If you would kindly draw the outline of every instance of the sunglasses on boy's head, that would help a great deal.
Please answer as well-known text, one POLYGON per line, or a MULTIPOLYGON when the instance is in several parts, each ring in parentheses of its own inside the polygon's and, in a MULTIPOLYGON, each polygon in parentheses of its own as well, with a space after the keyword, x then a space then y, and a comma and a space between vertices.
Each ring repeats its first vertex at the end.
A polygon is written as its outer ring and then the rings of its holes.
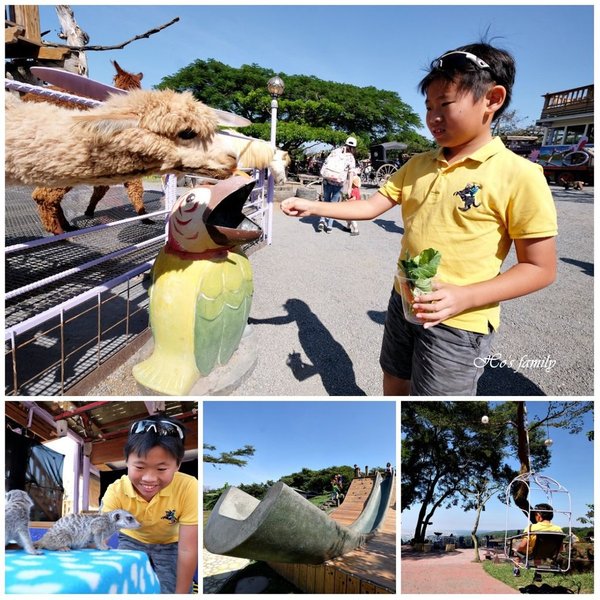
POLYGON ((184 436, 182 429, 177 425, 169 421, 160 421, 142 420, 132 424, 130 431, 131 434, 136 434, 154 431, 157 435, 168 436, 177 436, 183 440, 184 436))
POLYGON ((493 74, 491 67, 484 61, 475 55, 471 53, 463 51, 452 51, 443 55, 432 62, 432 68, 442 70, 458 70, 475 67, 479 69, 488 70, 493 74))

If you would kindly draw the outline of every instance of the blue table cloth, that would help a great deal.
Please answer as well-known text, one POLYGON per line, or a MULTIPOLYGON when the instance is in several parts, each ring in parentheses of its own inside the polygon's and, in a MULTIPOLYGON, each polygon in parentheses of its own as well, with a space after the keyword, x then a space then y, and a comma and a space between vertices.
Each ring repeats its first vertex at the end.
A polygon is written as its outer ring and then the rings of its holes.
POLYGON ((43 550, 44 554, 38 556, 30 555, 20 550, 6 550, 5 563, 5 593, 11 594, 160 594, 160 584, 151 566, 147 555, 142 552, 112 549, 104 551, 92 549, 74 550, 67 552, 43 550))

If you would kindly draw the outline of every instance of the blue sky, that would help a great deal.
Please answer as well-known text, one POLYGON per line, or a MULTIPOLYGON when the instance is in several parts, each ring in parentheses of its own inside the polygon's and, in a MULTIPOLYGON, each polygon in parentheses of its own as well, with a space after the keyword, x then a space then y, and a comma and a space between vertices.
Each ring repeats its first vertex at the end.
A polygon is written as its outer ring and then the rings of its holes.
MULTIPOLYGON (((566 431, 550 428, 549 434, 554 443, 551 448, 552 457, 550 465, 541 474, 556 480, 571 492, 573 520, 573 526, 582 526, 576 521, 577 517, 584 516, 587 511, 586 504, 593 503, 594 493, 593 469, 594 451, 594 443, 587 441, 586 433, 594 428, 592 413, 587 413, 584 418, 584 424, 582 432, 576 435, 569 435, 566 431)), ((460 529, 471 529, 474 522, 475 511, 466 513, 459 507, 446 510, 440 508, 433 516, 433 525, 428 528, 428 533, 435 531, 442 531, 447 534, 460 529)), ((486 510, 482 514, 479 530, 504 530, 506 521, 506 507, 496 498, 492 498, 486 506, 486 510)), ((412 537, 419 507, 416 506, 401 513, 401 529, 403 537, 412 537)), ((528 400, 527 407, 529 420, 534 421, 536 416, 546 414, 547 402, 528 400)), ((523 518, 518 510, 513 508, 510 514, 509 527, 524 528, 523 518)), ((532 503, 545 502, 544 498, 531 496, 532 503)), ((557 502, 563 502, 562 508, 566 509, 565 498, 557 495, 557 502)), ((555 519, 558 525, 566 525, 562 520, 555 519)), ((513 466, 519 468, 516 461, 513 466)))
POLYGON ((204 467, 204 486, 217 489, 227 482, 232 485, 277 480, 282 476, 299 471, 304 467, 315 470, 336 465, 384 466, 388 462, 396 463, 396 403, 389 401, 338 401, 203 401, 203 420, 204 442, 217 447, 217 452, 234 450, 247 444, 255 447, 255 454, 244 468, 224 465, 217 468, 209 464, 204 467))
MULTIPOLYGON (((111 84, 114 71, 109 61, 115 59, 128 71, 144 73, 143 85, 149 88, 197 59, 213 58, 234 67, 254 63, 280 73, 313 75, 322 79, 394 91, 424 119, 423 99, 416 88, 429 62, 447 50, 479 39, 489 27, 490 36, 499 38, 494 43, 512 52, 517 60, 517 77, 512 104, 525 124, 533 123, 542 110, 543 94, 591 84, 593 80, 593 5, 431 5, 260 5, 225 6, 203 5, 72 5, 78 25, 90 35, 90 45, 116 45, 179 16, 181 21, 148 38, 134 42, 119 51, 87 52, 91 78, 111 84)), ((41 31, 53 30, 43 39, 56 42, 59 25, 52 5, 41 7, 41 31)))

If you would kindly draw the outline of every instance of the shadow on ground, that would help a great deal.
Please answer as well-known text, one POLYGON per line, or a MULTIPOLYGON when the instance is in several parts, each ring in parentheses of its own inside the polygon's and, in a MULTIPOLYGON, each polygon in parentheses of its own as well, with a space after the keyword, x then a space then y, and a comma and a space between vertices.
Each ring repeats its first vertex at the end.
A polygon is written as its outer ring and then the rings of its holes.
POLYGON ((539 386, 517 371, 507 366, 494 368, 487 365, 478 383, 477 392, 478 396, 516 395, 523 396, 545 396, 546 394, 539 386))
POLYGON ((257 562, 249 565, 245 568, 240 570, 226 582, 224 586, 220 589, 219 594, 246 594, 251 593, 274 594, 302 594, 303 592, 294 586, 263 562, 257 562), (253 585, 258 585, 255 592, 253 585))
POLYGON ((297 381, 303 381, 313 376, 320 376, 324 387, 328 395, 339 395, 366 396, 365 392, 356 384, 356 377, 352 361, 344 348, 331 334, 318 317, 303 300, 292 298, 286 301, 284 305, 287 315, 262 319, 250 318, 249 323, 257 325, 265 324, 272 325, 286 325, 295 322, 298 328, 298 337, 308 362, 304 362, 300 352, 293 351, 289 354, 286 362, 297 381))

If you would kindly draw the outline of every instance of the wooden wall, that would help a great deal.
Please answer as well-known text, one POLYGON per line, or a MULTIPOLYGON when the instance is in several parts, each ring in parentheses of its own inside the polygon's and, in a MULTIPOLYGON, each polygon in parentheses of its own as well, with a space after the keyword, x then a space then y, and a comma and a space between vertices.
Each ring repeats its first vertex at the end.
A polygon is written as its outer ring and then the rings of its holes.
POLYGON ((365 593, 376 594, 386 594, 395 593, 394 591, 359 578, 355 575, 338 569, 334 566, 329 564, 317 565, 287 564, 281 563, 268 563, 271 567, 282 576, 304 592, 312 594, 361 594, 365 593))

